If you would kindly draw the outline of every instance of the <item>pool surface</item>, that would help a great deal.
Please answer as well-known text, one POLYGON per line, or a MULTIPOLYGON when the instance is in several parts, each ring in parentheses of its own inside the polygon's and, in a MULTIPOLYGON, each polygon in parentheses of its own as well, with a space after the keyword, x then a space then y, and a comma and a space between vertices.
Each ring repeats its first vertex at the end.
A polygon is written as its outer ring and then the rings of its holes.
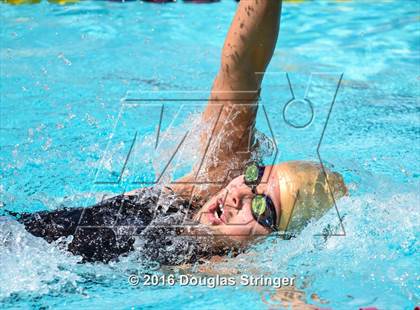
MULTIPOLYGON (((419 1, 308 1, 284 4, 279 41, 263 85, 257 127, 265 144, 264 162, 304 159, 319 161, 343 173, 351 194, 337 202, 337 209, 333 209, 320 220, 309 224, 297 238, 287 241, 270 238, 254 247, 247 253, 213 266, 217 270, 238 270, 242 274, 295 277, 303 300, 320 308, 347 309, 374 306, 380 309, 412 309, 420 303, 419 268, 420 211, 419 170, 420 14, 419 1), (292 99, 291 88, 296 100, 283 114, 285 104, 292 99), (318 236, 325 231, 332 233, 329 237, 318 236), (304 104, 309 101, 313 111, 304 104)), ((70 5, 58 5, 44 1, 35 5, 0 4, 0 99, 1 103, 0 164, 2 179, 0 188, 2 207, 15 211, 35 211, 92 204, 106 194, 111 195, 135 188, 155 179, 163 167, 156 159, 167 159, 177 142, 193 127, 204 102, 170 101, 188 96, 206 98, 218 69, 222 44, 237 5, 235 1, 226 0, 212 4, 116 2, 86 1, 70 5), (166 114, 162 121, 162 143, 155 149, 157 127, 161 106, 150 99, 165 99, 166 114), (123 163, 137 133, 130 161, 123 163)), ((272 287, 141 286, 131 286, 127 276, 142 269, 130 256, 115 264, 78 264, 79 259, 29 234, 15 222, 0 216, 0 302, 2 308, 119 309, 227 309, 231 308, 256 309, 279 308, 282 304, 272 287)), ((192 136, 177 157, 178 167, 170 172, 181 176, 195 155, 196 145, 192 136)))

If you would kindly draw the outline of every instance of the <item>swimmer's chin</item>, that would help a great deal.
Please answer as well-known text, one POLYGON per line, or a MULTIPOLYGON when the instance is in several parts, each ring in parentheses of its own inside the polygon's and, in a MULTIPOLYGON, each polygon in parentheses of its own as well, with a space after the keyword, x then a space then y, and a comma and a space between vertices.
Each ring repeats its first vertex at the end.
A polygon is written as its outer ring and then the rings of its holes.
POLYGON ((207 244, 217 252, 220 251, 228 252, 231 251, 237 252, 245 249, 250 243, 252 238, 248 238, 245 240, 235 238, 235 236, 231 236, 219 230, 217 225, 206 224, 204 223, 195 222, 195 225, 188 226, 183 232, 183 234, 197 237, 203 241, 204 239, 207 244))

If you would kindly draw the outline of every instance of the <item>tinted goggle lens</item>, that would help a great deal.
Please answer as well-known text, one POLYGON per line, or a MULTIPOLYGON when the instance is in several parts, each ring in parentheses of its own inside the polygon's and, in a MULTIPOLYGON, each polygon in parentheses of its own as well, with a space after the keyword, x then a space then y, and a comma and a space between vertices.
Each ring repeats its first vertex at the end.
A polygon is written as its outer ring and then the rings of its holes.
POLYGON ((276 227, 276 212, 274 206, 269 197, 262 195, 257 195, 252 199, 251 206, 252 214, 254 218, 257 222, 263 226, 273 230, 277 230, 276 227))
POLYGON ((254 197, 252 201, 252 206, 251 204, 253 214, 257 216, 258 217, 264 214, 266 210, 267 206, 267 204, 265 199, 262 195, 258 195, 254 197))
POLYGON ((244 175, 245 184, 250 185, 255 185, 259 183, 264 173, 264 167, 261 167, 256 164, 251 164, 247 166, 245 170, 244 175))
POLYGON ((245 172, 245 181, 248 183, 253 183, 257 181, 258 179, 258 167, 254 164, 247 166, 245 172))

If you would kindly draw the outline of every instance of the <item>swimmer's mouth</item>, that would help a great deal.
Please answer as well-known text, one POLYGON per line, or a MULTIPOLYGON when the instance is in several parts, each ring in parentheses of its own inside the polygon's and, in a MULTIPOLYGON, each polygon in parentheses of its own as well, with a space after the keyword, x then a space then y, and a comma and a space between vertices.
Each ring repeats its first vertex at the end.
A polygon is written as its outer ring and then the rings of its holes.
POLYGON ((209 207, 208 212, 208 218, 211 224, 214 225, 219 225, 223 223, 227 223, 224 215, 224 207, 223 200, 219 199, 209 207))

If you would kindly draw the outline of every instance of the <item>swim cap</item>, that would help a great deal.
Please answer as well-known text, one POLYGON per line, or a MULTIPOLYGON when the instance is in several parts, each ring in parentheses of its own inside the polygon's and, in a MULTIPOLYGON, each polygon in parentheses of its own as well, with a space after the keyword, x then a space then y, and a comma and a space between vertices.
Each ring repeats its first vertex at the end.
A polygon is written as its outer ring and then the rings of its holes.
POLYGON ((335 200, 339 199, 348 192, 341 175, 328 169, 322 169, 321 165, 316 163, 304 161, 293 161, 277 165, 276 170, 280 190, 281 212, 281 218, 278 227, 280 231, 290 230, 292 228, 301 228, 312 218, 318 219, 324 214, 333 206, 335 200))

